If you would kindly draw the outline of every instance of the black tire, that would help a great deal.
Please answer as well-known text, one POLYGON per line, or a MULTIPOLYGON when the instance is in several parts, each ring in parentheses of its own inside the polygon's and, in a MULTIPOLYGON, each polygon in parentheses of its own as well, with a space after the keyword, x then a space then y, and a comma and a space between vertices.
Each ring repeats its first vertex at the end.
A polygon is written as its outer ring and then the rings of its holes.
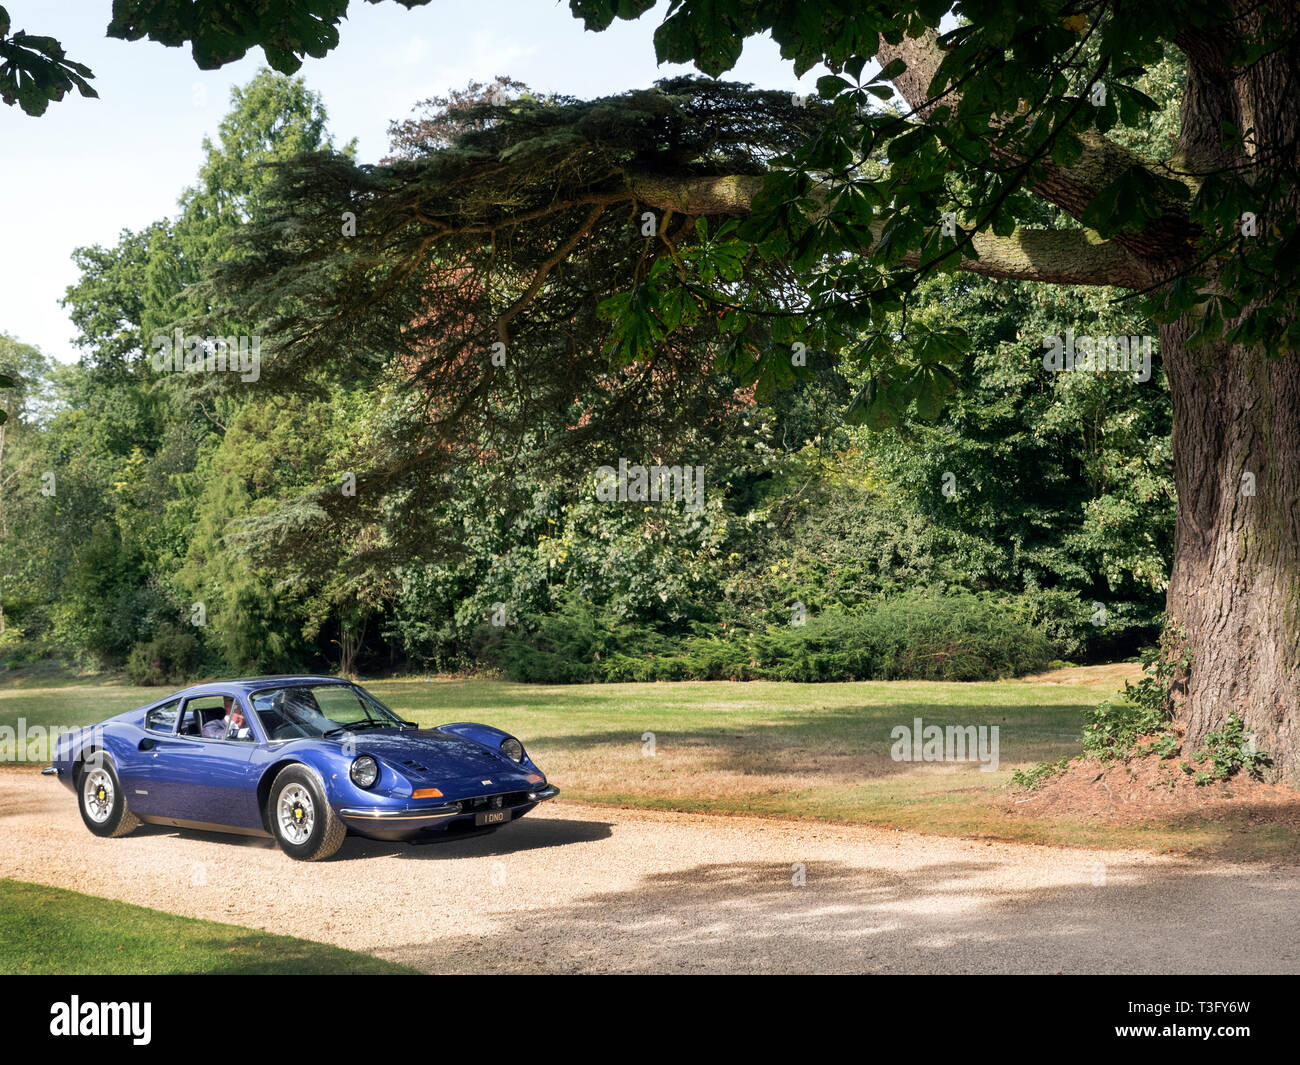
POLYGON ((275 777, 268 796, 266 814, 272 833, 281 849, 293 859, 305 861, 318 861, 332 856, 340 848, 348 830, 329 805, 314 774, 301 765, 292 765, 285 768, 275 777))
POLYGON ((80 767, 76 779, 79 811, 86 826, 92 833, 100 837, 115 838, 127 835, 142 822, 128 809, 123 788, 110 758, 92 756, 80 767))

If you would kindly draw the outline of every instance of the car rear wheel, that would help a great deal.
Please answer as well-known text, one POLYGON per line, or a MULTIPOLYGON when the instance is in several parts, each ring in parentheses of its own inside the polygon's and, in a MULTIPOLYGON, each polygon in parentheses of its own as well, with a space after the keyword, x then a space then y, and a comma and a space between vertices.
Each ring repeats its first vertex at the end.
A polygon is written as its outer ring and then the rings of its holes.
POLYGON ((319 861, 336 853, 345 838, 347 829, 326 800, 314 775, 302 766, 288 766, 277 775, 271 787, 268 800, 267 817, 276 840, 283 851, 295 860, 319 861))
POLYGON ((112 763, 108 760, 92 758, 80 771, 77 789, 81 816, 88 829, 97 836, 114 838, 126 835, 139 825, 141 821, 132 814, 127 806, 123 790, 112 763))

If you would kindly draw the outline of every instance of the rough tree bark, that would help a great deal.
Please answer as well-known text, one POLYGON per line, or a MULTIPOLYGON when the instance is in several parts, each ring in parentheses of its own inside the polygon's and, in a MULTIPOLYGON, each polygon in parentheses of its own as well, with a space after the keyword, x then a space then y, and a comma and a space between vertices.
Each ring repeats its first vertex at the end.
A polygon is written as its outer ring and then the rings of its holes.
MULTIPOLYGON (((1274 772, 1294 785, 1300 780, 1300 361, 1294 353, 1272 360, 1258 350, 1226 344, 1191 349, 1186 342, 1195 323, 1186 319, 1161 329, 1161 350, 1173 397, 1173 447, 1178 514, 1168 610, 1171 622, 1183 629, 1193 664, 1177 710, 1186 730, 1185 745, 1194 748, 1233 712, 1275 761, 1274 772)), ((1183 159, 1191 171, 1252 164, 1251 155, 1282 154, 1293 168, 1300 161, 1296 141, 1300 128, 1300 81, 1292 58, 1280 51, 1242 72, 1222 63, 1222 42, 1189 37, 1184 43, 1189 69, 1180 140, 1183 159), (1228 153, 1220 148, 1222 122, 1257 131, 1254 152, 1228 153)), ((1291 230, 1300 220, 1300 207, 1294 195, 1267 222, 1291 230)))

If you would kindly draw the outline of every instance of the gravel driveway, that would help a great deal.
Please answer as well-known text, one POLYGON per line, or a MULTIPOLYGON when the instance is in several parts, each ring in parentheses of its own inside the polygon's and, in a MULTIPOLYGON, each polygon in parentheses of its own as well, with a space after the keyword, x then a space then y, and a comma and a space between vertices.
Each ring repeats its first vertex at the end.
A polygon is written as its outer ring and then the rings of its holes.
POLYGON ((292 862, 267 841, 146 827, 121 840, 99 840, 84 829, 69 791, 29 769, 0 770, 0 874, 175 912, 324 941, 436 972, 855 972, 1040 973, 1300 972, 1300 870, 1170 858, 1139 853, 990 844, 840 825, 648 812, 556 802, 490 836, 415 847, 349 838, 335 859, 312 865, 292 862))

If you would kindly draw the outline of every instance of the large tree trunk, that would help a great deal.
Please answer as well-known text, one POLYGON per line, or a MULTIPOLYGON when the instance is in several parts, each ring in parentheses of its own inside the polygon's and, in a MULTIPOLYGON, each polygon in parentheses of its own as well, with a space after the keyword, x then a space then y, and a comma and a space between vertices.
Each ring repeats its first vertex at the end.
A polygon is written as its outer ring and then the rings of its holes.
POLYGON ((1178 517, 1168 608, 1170 622, 1184 630, 1192 664, 1178 709, 1188 753, 1200 748, 1206 735, 1235 713, 1275 762, 1273 772, 1300 784, 1300 362, 1293 356, 1274 361, 1257 352, 1226 345, 1189 350, 1186 321, 1161 329, 1161 347, 1173 397, 1173 440, 1178 517))
MULTIPOLYGON (((1184 631, 1191 664, 1186 686, 1177 692, 1177 714, 1186 731, 1184 750, 1189 753, 1202 746, 1206 734, 1235 713, 1274 761, 1272 775, 1300 785, 1300 359, 1294 354, 1271 360, 1260 351, 1224 344, 1189 349, 1187 341, 1195 322, 1186 319, 1161 329, 1161 350, 1173 397, 1173 443, 1178 519, 1168 605, 1169 620, 1184 631)), ((1245 73, 1224 68, 1216 41, 1190 41, 1188 85, 1182 111, 1181 148, 1190 170, 1251 163, 1248 155, 1229 154, 1221 146, 1221 121, 1255 131, 1260 153, 1283 152, 1294 164, 1300 119, 1300 85, 1283 52, 1265 59, 1245 73)), ((1295 199, 1258 221, 1292 231, 1300 219, 1295 199)))

